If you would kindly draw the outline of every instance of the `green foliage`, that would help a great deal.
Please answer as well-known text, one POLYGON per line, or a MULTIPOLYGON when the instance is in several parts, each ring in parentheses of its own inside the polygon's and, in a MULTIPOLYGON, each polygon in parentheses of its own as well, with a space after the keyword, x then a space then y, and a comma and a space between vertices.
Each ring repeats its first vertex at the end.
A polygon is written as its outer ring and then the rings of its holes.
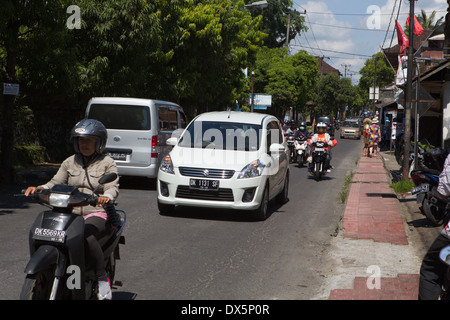
POLYGON ((369 101, 369 87, 374 87, 375 65, 375 58, 376 60, 376 73, 377 77, 376 82, 376 86, 381 88, 382 87, 390 84, 394 82, 395 73, 391 67, 387 64, 382 51, 372 55, 373 59, 367 59, 363 68, 360 69, 361 77, 359 83, 359 87, 362 98, 366 103, 369 101))
POLYGON ((335 116, 338 112, 342 115, 347 105, 350 112, 359 110, 363 105, 356 86, 352 86, 350 79, 346 78, 341 78, 336 74, 330 74, 321 77, 317 86, 315 101, 316 101, 316 113, 323 115, 328 115, 335 116))
POLYGON ((390 186, 394 191, 397 194, 403 194, 409 192, 415 186, 413 182, 409 179, 410 180, 403 180, 390 184, 390 186))
MULTIPOLYGON (((262 16, 262 22, 261 27, 262 31, 268 35, 266 40, 264 41, 264 45, 270 48, 281 48, 286 44, 288 20, 290 25, 289 32, 289 41, 293 40, 297 34, 307 31, 308 29, 305 25, 305 16, 300 14, 300 12, 291 9, 294 5, 293 0, 268 0, 269 5, 265 8, 252 7, 248 10, 252 13, 253 17, 262 16)), ((246 0, 247 4, 255 2, 258 0, 246 0)))
POLYGON ((272 108, 279 116, 291 107, 298 107, 300 112, 307 101, 313 98, 312 93, 317 82, 319 73, 316 59, 304 51, 301 51, 292 56, 287 54, 287 49, 270 48, 264 47, 258 52, 256 64, 254 89, 256 93, 261 92, 272 95, 272 108))
POLYGON ((46 160, 46 151, 45 147, 29 145, 16 145, 14 148, 14 152, 15 160, 14 162, 16 167, 20 167, 40 164, 46 160))

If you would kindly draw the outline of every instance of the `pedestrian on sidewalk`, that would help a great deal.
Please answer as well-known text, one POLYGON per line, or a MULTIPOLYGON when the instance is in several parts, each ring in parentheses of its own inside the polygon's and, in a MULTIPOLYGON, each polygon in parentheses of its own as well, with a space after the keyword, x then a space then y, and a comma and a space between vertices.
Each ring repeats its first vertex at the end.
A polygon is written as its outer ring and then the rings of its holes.
POLYGON ((363 145, 364 143, 363 151, 363 155, 364 157, 368 157, 369 155, 368 151, 369 143, 370 127, 371 121, 369 118, 365 118, 364 120, 363 133, 363 145))
POLYGON ((370 126, 369 145, 369 157, 371 157, 375 155, 378 155, 378 148, 379 140, 381 135, 380 132, 380 128, 378 124, 378 118, 376 117, 375 116, 371 122, 373 124, 370 126))
MULTIPOLYGON (((418 300, 438 300, 441 292, 441 288, 448 266, 440 260, 439 255, 441 249, 450 244, 450 221, 449 221, 430 247, 423 259, 420 271, 419 292, 418 300)), ((445 161, 443 170, 440 175, 437 191, 442 198, 448 198, 450 195, 450 155, 448 155, 445 161)))

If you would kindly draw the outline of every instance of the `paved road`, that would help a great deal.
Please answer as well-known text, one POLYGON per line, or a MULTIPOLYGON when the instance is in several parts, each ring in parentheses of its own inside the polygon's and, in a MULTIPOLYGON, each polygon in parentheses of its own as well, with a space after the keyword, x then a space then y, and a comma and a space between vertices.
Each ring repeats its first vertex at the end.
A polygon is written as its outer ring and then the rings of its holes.
MULTIPOLYGON (((317 182, 308 176, 306 168, 299 168, 292 164, 291 171, 289 202, 282 206, 274 204, 270 207, 271 215, 265 222, 254 222, 243 213, 224 210, 177 208, 173 216, 159 216, 156 204, 156 192, 153 186, 145 179, 122 179, 119 206, 127 209, 128 217, 125 233, 126 245, 121 248, 122 260, 118 261, 116 279, 123 281, 123 286, 113 289, 115 299, 300 299, 310 299, 319 295, 327 267, 323 263, 329 251, 329 244, 336 229, 344 208, 338 199, 345 178, 356 165, 355 161, 361 154, 362 141, 341 140, 337 137, 339 144, 334 150, 332 164, 336 167, 323 181, 317 182)), ((12 189, 9 193, 0 195, 0 280, 3 289, 0 293, 0 299, 17 299, 24 279, 23 269, 28 259, 27 237, 28 229, 41 206, 23 198, 9 196, 16 191, 12 189)))

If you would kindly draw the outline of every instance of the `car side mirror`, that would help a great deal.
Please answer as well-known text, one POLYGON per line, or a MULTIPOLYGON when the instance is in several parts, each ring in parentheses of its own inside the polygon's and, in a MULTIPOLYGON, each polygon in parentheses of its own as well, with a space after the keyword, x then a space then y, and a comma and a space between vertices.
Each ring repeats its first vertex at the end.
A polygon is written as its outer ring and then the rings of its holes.
POLYGON ((269 152, 272 153, 281 153, 285 151, 285 147, 281 144, 277 143, 274 143, 270 145, 269 152))
POLYGON ((178 140, 178 138, 174 137, 172 137, 166 140, 166 144, 170 146, 175 146, 178 140))

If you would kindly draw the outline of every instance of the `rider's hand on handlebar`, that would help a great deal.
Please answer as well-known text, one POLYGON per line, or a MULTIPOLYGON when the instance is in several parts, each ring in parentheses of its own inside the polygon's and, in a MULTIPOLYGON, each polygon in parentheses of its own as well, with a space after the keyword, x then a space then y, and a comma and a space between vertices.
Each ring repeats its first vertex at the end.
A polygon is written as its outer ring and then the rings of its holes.
POLYGON ((100 206, 102 206, 110 201, 110 198, 102 196, 99 196, 97 201, 97 205, 100 206))
POLYGON ((27 188, 24 194, 25 196, 29 196, 30 194, 33 195, 36 190, 39 189, 44 189, 44 188, 40 186, 39 187, 35 187, 31 186, 27 188))

